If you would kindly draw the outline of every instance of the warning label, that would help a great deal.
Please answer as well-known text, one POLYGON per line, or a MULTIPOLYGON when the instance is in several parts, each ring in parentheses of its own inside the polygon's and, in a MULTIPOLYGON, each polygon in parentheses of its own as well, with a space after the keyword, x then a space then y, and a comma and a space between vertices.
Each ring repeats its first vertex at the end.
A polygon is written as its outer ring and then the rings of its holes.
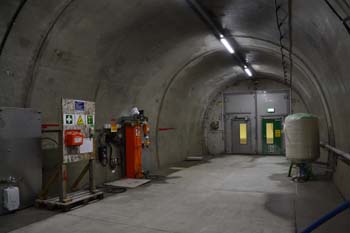
POLYGON ((275 130, 275 137, 277 138, 281 137, 281 130, 275 130))
POLYGON ((84 115, 76 115, 75 118, 76 125, 81 126, 85 125, 86 123, 86 116, 84 115))

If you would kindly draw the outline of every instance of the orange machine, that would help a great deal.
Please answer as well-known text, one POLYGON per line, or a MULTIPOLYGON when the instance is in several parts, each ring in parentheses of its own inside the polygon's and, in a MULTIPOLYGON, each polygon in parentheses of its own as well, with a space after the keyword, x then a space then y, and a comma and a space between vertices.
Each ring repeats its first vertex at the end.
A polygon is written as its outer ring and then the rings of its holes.
POLYGON ((144 116, 144 110, 138 111, 131 116, 127 117, 122 117, 119 122, 122 129, 124 133, 124 140, 125 146, 124 150, 125 152, 123 157, 122 155, 122 174, 129 178, 143 178, 142 161, 142 148, 150 146, 150 136, 149 138, 150 129, 148 123, 148 118, 144 116))
POLYGON ((142 132, 141 134, 142 129, 141 124, 127 124, 125 126, 126 148, 126 177, 131 178, 141 178, 143 177, 142 170, 142 132))

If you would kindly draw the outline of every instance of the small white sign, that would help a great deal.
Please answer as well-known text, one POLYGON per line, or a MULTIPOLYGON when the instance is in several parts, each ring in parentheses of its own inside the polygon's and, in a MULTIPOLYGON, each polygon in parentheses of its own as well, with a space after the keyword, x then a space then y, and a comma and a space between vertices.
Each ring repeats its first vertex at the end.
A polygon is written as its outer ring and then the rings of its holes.
POLYGON ((275 113, 275 108, 268 108, 267 111, 269 113, 275 113))
POLYGON ((93 151, 93 139, 88 138, 84 138, 83 140, 83 144, 80 147, 80 154, 88 153, 92 153, 93 151))

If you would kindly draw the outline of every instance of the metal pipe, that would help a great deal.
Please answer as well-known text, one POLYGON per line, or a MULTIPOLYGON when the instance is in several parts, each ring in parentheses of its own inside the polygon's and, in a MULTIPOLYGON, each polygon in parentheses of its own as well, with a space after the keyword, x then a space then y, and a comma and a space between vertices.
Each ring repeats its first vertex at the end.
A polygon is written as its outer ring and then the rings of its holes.
POLYGON ((323 142, 320 142, 320 146, 327 149, 341 157, 343 159, 347 161, 348 162, 350 162, 350 154, 346 152, 340 150, 334 147, 323 142))
POLYGON ((335 209, 323 216, 308 227, 299 233, 309 233, 313 231, 319 227, 324 223, 333 218, 347 209, 349 209, 350 207, 350 202, 348 201, 346 201, 335 209))

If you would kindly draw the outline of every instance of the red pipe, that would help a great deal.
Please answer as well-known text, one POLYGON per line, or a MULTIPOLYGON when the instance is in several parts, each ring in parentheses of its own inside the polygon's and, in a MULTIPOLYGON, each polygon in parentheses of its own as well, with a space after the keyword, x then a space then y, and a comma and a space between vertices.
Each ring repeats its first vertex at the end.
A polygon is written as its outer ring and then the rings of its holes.
POLYGON ((58 127, 61 125, 57 124, 42 124, 41 128, 44 129, 51 127, 58 127))
POLYGON ((176 128, 160 128, 157 130, 162 131, 176 130, 174 129, 176 128))

